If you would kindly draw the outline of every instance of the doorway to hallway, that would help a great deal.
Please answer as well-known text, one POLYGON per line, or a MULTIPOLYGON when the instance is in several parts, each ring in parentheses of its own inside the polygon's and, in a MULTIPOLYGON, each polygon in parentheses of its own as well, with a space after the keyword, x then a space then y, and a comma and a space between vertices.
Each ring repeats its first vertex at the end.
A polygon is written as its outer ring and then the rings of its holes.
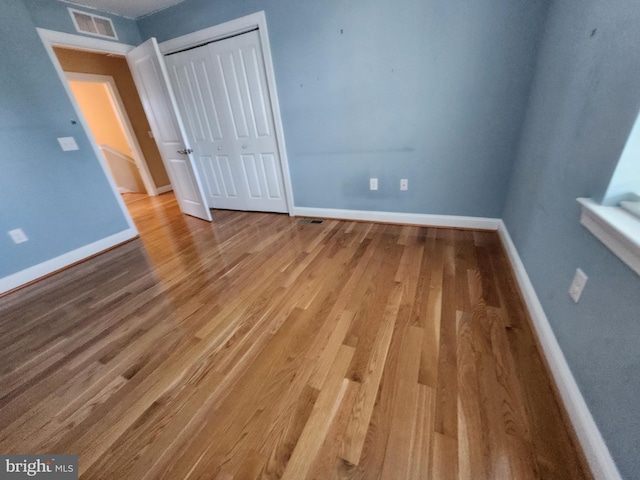
POLYGON ((122 196, 125 204, 129 204, 134 200, 147 195, 153 196, 173 190, 159 153, 126 60, 122 55, 75 49, 71 47, 54 46, 52 50, 64 73, 64 78, 89 127, 88 133, 93 136, 110 173, 122 196))
POLYGON ((135 137, 128 119, 123 111, 122 102, 113 78, 109 76, 80 73, 66 73, 69 84, 104 158, 110 172, 121 194, 148 194, 142 175, 146 175, 143 155, 135 141, 135 137))

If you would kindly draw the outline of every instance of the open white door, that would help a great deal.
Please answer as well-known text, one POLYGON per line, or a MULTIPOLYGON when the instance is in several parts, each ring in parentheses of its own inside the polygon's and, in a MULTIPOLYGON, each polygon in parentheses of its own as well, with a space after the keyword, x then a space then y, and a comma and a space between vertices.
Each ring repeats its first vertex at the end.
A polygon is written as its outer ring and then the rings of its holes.
POLYGON ((275 131, 273 110, 270 99, 259 32, 255 30, 194 48, 169 54, 165 58, 179 108, 187 128, 187 136, 196 150, 196 165, 202 178, 209 207, 216 208, 272 212, 288 212, 278 143, 275 131))
POLYGON ((155 38, 151 38, 127 54, 127 60, 147 117, 182 212, 209 221, 213 220, 203 193, 202 184, 197 171, 194 167, 192 152, 187 145, 185 131, 169 81, 165 65, 155 38))

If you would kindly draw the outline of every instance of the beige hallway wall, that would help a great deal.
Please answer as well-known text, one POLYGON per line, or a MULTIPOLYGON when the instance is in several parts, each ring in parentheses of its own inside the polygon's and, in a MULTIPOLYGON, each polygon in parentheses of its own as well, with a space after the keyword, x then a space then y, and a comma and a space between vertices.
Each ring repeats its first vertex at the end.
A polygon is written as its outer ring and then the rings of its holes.
POLYGON ((70 81, 69 83, 74 94, 86 118, 91 130, 99 145, 107 145, 118 150, 133 159, 133 155, 124 133, 113 109, 107 89, 106 85, 97 83, 70 81))
POLYGON ((62 67, 65 72, 85 73, 104 75, 109 75, 113 77, 145 159, 155 184, 158 188, 171 184, 165 169, 154 139, 149 137, 150 128, 126 61, 123 57, 111 56, 104 54, 80 51, 55 47, 55 52, 62 67))

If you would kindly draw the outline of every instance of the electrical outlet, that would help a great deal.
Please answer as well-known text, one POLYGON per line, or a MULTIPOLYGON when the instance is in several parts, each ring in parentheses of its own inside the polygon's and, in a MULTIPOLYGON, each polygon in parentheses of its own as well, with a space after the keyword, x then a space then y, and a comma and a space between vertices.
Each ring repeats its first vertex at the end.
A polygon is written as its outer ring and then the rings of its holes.
POLYGON ((378 179, 376 178, 370 178, 370 190, 378 190, 378 179))
POLYGON ((400 182, 400 190, 404 191, 408 190, 408 179, 401 179, 400 182))
POLYGON ((588 279, 587 275, 579 268, 578 268, 575 275, 569 290, 569 294, 576 304, 578 302, 588 279))
POLYGON ((28 241, 28 238, 22 229, 15 229, 8 232, 8 233, 16 245, 17 244, 22 243, 28 241))
POLYGON ((63 151, 69 151, 78 150, 79 148, 74 138, 75 137, 58 137, 57 139, 63 151))

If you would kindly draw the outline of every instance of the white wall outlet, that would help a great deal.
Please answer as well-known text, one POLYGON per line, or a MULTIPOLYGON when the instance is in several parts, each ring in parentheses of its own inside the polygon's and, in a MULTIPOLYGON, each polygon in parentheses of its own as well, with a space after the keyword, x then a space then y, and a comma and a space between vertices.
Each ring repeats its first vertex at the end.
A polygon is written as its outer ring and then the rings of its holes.
POLYGON ((400 190, 405 191, 409 190, 408 189, 408 179, 401 179, 400 182, 400 190))
POLYGON ((63 151, 70 151, 77 150, 79 149, 74 137, 58 137, 57 139, 63 151))
POLYGON ((370 190, 378 190, 378 178, 370 178, 370 190))
POLYGON ((578 302, 588 279, 587 275, 579 268, 578 268, 575 275, 569 290, 569 294, 576 304, 578 302))
POLYGON ((8 232, 8 233, 16 245, 17 244, 22 243, 28 241, 28 238, 22 229, 15 229, 8 232))

